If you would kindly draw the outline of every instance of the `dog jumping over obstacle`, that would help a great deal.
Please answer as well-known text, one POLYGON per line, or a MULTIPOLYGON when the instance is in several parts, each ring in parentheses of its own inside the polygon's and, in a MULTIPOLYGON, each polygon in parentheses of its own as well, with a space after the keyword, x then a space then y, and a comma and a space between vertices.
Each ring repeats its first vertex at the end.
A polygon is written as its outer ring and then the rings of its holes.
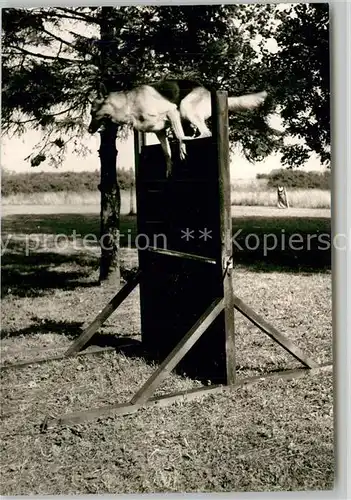
MULTIPOLYGON (((186 80, 169 79, 136 87, 129 91, 107 92, 104 86, 101 86, 98 98, 93 101, 91 109, 91 122, 88 130, 92 134, 102 128, 106 120, 110 120, 114 123, 130 125, 135 129, 142 132, 154 132, 160 141, 166 159, 167 171, 167 177, 171 172, 172 165, 171 152, 166 132, 167 128, 171 128, 179 142, 181 159, 185 159, 186 149, 183 141, 192 139, 195 137, 185 136, 182 121, 188 122, 200 132, 199 138, 211 136, 211 132, 205 122, 211 115, 211 92, 196 81, 186 80)), ((267 91, 250 94, 235 97, 228 97, 228 111, 232 112, 257 108, 262 104, 267 96, 267 91)))

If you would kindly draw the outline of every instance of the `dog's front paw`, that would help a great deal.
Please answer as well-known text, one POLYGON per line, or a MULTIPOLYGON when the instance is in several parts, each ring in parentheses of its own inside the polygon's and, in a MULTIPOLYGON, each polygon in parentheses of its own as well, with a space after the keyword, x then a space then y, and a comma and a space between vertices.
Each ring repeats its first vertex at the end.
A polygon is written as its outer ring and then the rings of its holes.
POLYGON ((184 143, 180 143, 180 158, 183 162, 185 160, 187 155, 186 146, 184 143))

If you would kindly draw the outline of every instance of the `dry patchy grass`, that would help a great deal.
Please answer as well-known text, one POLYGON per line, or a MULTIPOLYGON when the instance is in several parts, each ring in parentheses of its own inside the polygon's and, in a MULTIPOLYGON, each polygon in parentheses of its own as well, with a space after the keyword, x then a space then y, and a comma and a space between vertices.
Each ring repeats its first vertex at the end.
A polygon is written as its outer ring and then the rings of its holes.
MULTIPOLYGON (((100 206, 100 191, 93 192, 91 191, 82 192, 66 191, 61 191, 59 192, 42 192, 29 194, 21 193, 11 195, 2 198, 2 204, 5 206, 19 206, 25 205, 44 206, 94 206, 100 206)), ((128 213, 130 209, 130 193, 127 191, 121 191, 121 213, 128 213)), ((135 195, 134 197, 134 207, 136 206, 135 195)))
MULTIPOLYGON (((54 415, 128 400, 154 369, 152 363, 144 361, 141 349, 132 348, 126 351, 59 361, 2 372, 1 487, 3 495, 117 493, 317 490, 332 489, 334 477, 332 375, 324 373, 290 382, 272 381, 236 391, 208 397, 195 402, 175 404, 167 408, 148 408, 130 416, 108 418, 79 425, 55 428, 42 435, 39 429, 45 415, 54 415)), ((106 303, 115 292, 112 286, 96 287, 98 255, 77 250, 54 255, 52 248, 37 252, 37 272, 46 271, 47 281, 31 280, 26 288, 8 286, 2 302, 2 362, 34 358, 43 348, 50 355, 68 347, 69 343, 106 303)), ((329 272, 300 273, 255 272, 242 265, 234 274, 235 292, 320 362, 331 360, 331 276, 329 272)), ((242 377, 297 366, 296 362, 237 313, 236 322, 238 376, 242 377)), ((139 295, 136 289, 116 313, 104 325, 97 340, 112 339, 116 336, 130 339, 136 343, 140 340, 139 295)), ((157 393, 187 389, 199 383, 171 373, 157 393)), ((136 251, 122 248, 122 264, 127 272, 137 265, 136 251)), ((22 251, 19 246, 8 251, 22 251)))
POLYGON ((87 205, 99 204, 100 193, 89 191, 79 193, 71 191, 61 191, 57 192, 38 192, 29 194, 27 193, 18 193, 3 197, 2 202, 3 205, 74 205, 78 204, 87 205))
MULTIPOLYGON (((117 345, 116 338, 131 343, 130 348, 100 355, 59 361, 2 372, 1 411, 1 458, 2 495, 39 494, 251 491, 332 489, 334 477, 332 377, 328 372, 290 382, 272 381, 236 391, 208 397, 192 403, 179 403, 166 408, 148 408, 130 416, 108 418, 85 424, 53 429, 42 435, 39 428, 46 414, 55 415, 128 400, 154 370, 152 362, 146 361, 140 345, 139 294, 137 288, 113 316, 108 319, 95 340, 98 345, 117 345)), ((43 244, 43 236, 58 233, 70 234, 73 228, 83 235, 98 230, 98 216, 76 216, 13 216, 3 220, 4 236, 11 233, 13 238, 3 257, 2 344, 2 362, 9 362, 62 352, 116 292, 112 286, 97 287, 98 248, 60 248, 43 244), (25 238, 28 234, 41 244, 24 257, 25 238)), ((331 360, 331 277, 326 257, 314 254, 304 259, 297 255, 270 257, 264 262, 259 254, 244 258, 237 255, 233 287, 238 295, 321 363, 331 360), (289 272, 279 272, 283 263, 289 272), (311 260, 318 265, 310 269, 311 260)), ((242 377, 298 366, 287 354, 237 313, 235 317, 238 377, 242 377)), ((267 219, 261 218, 234 219, 247 234, 254 229, 256 233, 299 230, 305 233, 330 231, 330 221, 326 219, 267 219)), ((199 383, 172 373, 159 389, 158 393, 189 389, 199 383)), ((122 247, 121 258, 125 276, 137 266, 136 250, 122 247)), ((121 227, 135 231, 135 219, 126 217, 121 227)))

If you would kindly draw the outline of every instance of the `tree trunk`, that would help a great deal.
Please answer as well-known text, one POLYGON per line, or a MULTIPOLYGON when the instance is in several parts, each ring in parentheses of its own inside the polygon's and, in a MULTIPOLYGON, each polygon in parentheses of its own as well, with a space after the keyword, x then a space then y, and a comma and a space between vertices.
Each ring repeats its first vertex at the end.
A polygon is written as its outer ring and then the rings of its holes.
MULTIPOLYGON (((99 152, 101 167, 101 181, 100 185, 101 197, 100 232, 101 259, 100 262, 100 274, 99 281, 113 283, 118 287, 120 283, 119 248, 120 238, 119 228, 120 218, 120 207, 121 203, 119 186, 117 180, 117 153, 116 144, 117 126, 110 121, 100 135, 101 139, 99 152)), ((116 56, 114 48, 114 36, 115 22, 113 16, 113 7, 102 7, 100 15, 100 60, 101 82, 105 84, 107 90, 110 90, 111 78, 111 69, 110 64, 116 56)))
POLYGON ((100 243, 101 249, 100 272, 100 282, 108 280, 119 285, 120 279, 119 254, 120 232, 119 233, 120 221, 120 210, 121 204, 120 191, 117 179, 117 171, 116 162, 117 158, 116 139, 117 127, 111 123, 101 133, 101 141, 99 150, 101 166, 101 181, 100 185, 101 197, 100 230, 100 243))

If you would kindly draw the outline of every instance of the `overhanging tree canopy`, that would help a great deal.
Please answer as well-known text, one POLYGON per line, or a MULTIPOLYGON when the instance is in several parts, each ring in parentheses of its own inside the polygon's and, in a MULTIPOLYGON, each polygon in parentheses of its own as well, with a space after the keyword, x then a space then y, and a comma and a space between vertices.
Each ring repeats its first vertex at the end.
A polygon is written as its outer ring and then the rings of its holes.
MULTIPOLYGON (((3 15, 3 130, 23 133, 28 125, 44 130, 44 138, 41 148, 32 157, 35 166, 47 157, 55 165, 63 159, 67 144, 73 144, 76 150, 80 149, 79 138, 86 133, 87 110, 103 71, 105 82, 110 90, 128 89, 133 85, 166 76, 196 78, 209 85, 226 89, 234 95, 262 89, 258 77, 261 70, 249 41, 243 38, 234 21, 242 6, 210 6, 164 7, 134 6, 110 9, 109 20, 113 34, 113 50, 109 50, 108 61, 102 69, 101 48, 108 41, 99 39, 102 20, 101 8, 74 8, 6 9, 3 15)), ((232 138, 242 145, 245 155, 252 160, 257 160, 273 151, 278 145, 264 119, 264 112, 241 113, 231 120, 232 138)))

